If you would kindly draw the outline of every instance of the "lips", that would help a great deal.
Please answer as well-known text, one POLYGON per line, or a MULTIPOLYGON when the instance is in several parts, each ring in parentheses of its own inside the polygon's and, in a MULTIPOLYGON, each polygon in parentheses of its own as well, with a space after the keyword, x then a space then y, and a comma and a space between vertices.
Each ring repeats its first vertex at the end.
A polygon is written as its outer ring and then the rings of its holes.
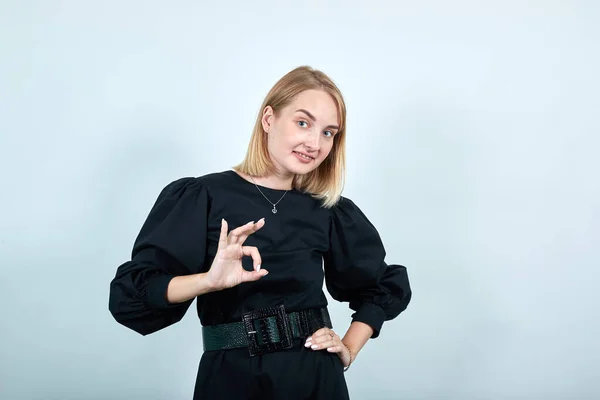
POLYGON ((314 157, 312 157, 306 154, 294 151, 295 156, 302 162, 305 163, 309 163, 314 160, 314 157))
POLYGON ((298 152, 293 152, 300 156, 308 160, 312 160, 315 158, 313 157, 312 157, 304 153, 298 152))

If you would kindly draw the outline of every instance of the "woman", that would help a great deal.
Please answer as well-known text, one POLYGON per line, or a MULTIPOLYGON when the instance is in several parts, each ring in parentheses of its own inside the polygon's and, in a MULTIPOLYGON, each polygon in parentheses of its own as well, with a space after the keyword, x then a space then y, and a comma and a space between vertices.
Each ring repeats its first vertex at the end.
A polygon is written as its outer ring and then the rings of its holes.
POLYGON ((195 298, 202 327, 203 349, 193 399, 349 399, 343 372, 351 365, 368 339, 379 335, 383 322, 396 317, 407 307, 412 295, 405 267, 385 264, 385 251, 377 231, 356 205, 341 194, 344 175, 346 110, 342 95, 334 83, 323 73, 307 67, 298 67, 281 78, 267 95, 259 113, 245 160, 233 169, 196 178, 181 178, 167 185, 160 194, 134 244, 131 260, 119 267, 110 287, 109 309, 118 322, 145 336, 180 321, 195 298), (332 328, 322 287, 324 278, 332 298, 349 304, 354 311, 350 327, 342 338, 332 328))

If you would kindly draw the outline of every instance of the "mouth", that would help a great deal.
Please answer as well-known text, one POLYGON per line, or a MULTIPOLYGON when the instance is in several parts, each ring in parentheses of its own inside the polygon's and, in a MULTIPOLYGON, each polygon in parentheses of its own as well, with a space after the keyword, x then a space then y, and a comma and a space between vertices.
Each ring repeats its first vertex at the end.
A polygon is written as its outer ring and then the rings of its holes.
POLYGON ((293 153, 301 160, 306 161, 304 162, 309 162, 315 159, 312 157, 304 153, 303 153, 295 151, 293 153))

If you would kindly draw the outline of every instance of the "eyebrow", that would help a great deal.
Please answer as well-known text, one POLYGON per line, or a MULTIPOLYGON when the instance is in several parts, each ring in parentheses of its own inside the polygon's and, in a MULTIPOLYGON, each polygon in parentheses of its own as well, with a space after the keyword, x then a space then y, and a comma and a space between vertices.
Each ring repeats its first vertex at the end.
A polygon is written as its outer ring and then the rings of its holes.
MULTIPOLYGON (((316 119, 313 114, 312 114, 308 111, 304 109, 299 109, 295 111, 298 112, 302 112, 306 114, 309 118, 315 122, 316 122, 316 119)), ((339 130, 339 126, 335 125, 328 125, 326 128, 339 130)))

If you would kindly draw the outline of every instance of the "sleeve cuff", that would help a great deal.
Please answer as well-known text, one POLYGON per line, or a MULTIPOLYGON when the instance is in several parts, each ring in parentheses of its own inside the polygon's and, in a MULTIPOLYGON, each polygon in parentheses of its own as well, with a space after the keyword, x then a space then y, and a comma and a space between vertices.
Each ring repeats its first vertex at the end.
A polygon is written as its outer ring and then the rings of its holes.
POLYGON ((353 321, 357 321, 362 322, 368 325, 372 328, 374 332, 371 338, 377 338, 379 335, 383 324, 386 319, 386 315, 384 310, 379 306, 375 304, 369 303, 364 303, 352 316, 353 321))
POLYGON ((148 279, 146 286, 146 300, 151 308, 156 309, 163 309, 177 306, 176 304, 172 304, 167 301, 167 291, 168 285, 171 280, 174 276, 172 275, 154 275, 148 279))

